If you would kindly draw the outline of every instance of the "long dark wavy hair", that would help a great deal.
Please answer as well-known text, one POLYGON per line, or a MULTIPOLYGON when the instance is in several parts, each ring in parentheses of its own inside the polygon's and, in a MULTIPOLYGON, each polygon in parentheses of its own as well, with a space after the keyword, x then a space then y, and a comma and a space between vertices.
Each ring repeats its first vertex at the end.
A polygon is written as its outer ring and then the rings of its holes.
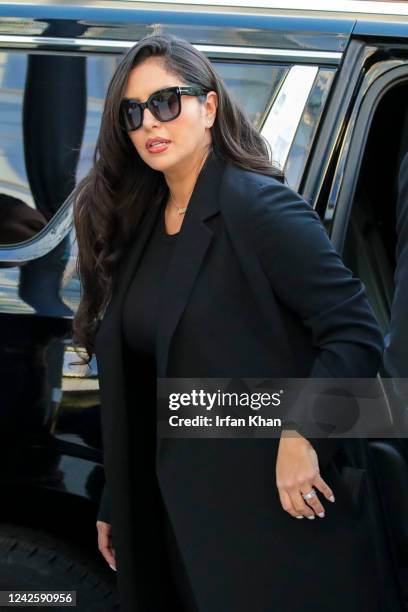
MULTIPOLYGON (((186 40, 172 35, 151 35, 143 38, 127 52, 114 74, 108 88, 91 170, 78 184, 74 193, 74 221, 78 246, 77 272, 81 281, 81 299, 73 323, 73 344, 82 364, 89 364, 94 352, 94 338, 100 320, 113 292, 115 273, 119 262, 131 238, 137 239, 137 229, 147 203, 155 203, 168 195, 168 188, 162 172, 152 169, 141 159, 129 137, 120 127, 120 105, 131 70, 150 56, 162 57, 165 69, 179 77, 185 85, 199 85, 218 94, 217 114, 211 130, 213 152, 222 159, 233 163, 243 169, 272 176, 284 182, 283 173, 274 165, 269 145, 251 123, 245 112, 232 96, 208 59, 186 40), (85 358, 82 349, 88 354, 85 358)), ((197 98, 202 103, 204 98, 197 98)))

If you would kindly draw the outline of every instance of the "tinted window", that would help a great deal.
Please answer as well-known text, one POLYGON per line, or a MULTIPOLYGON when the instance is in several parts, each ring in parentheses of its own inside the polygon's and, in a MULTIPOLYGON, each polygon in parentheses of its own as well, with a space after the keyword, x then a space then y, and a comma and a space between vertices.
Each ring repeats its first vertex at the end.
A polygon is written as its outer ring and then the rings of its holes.
MULTIPOLYGON (((121 56, 94 55, 90 56, 12 52, 0 53, 0 244, 21 243, 37 235, 54 216, 76 184, 88 171, 91 166, 107 87, 121 56)), ((216 67, 234 96, 246 110, 251 121, 256 127, 260 127, 271 102, 285 77, 289 67, 255 62, 234 61, 215 61, 216 67)))
POLYGON ((290 186, 296 190, 300 187, 301 181, 307 160, 309 156, 313 142, 335 73, 335 69, 322 69, 318 71, 306 103, 293 141, 285 165, 285 174, 290 186))
POLYGON ((286 179, 290 187, 297 191, 299 187, 319 122, 335 72, 335 69, 322 69, 315 65, 295 64, 288 66, 272 100, 269 111, 261 125, 261 132, 271 146, 274 163, 284 171, 286 179))
POLYGON ((111 57, 93 57, 15 53, 0 53, 0 244, 20 243, 31 238, 44 228, 60 207, 74 187, 83 166, 88 166, 95 144, 105 92, 118 59, 111 57))
POLYGON ((226 83, 228 88, 241 105, 246 111, 251 121, 256 127, 260 127, 266 111, 273 97, 278 90, 289 68, 281 65, 245 63, 234 63, 230 62, 226 63, 214 62, 215 67, 226 83))

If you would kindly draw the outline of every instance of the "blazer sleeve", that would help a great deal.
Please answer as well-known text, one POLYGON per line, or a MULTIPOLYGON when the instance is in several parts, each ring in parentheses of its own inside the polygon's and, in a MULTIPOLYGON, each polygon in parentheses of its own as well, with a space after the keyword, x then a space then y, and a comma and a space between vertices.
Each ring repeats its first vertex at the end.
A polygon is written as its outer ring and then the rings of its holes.
MULTIPOLYGON (((248 208, 248 225, 254 248, 277 299, 300 318, 303 324, 311 333, 312 341, 319 351, 309 374, 309 378, 367 378, 376 377, 382 358, 383 338, 362 284, 343 263, 331 242, 317 213, 304 199, 289 187, 272 178, 267 184, 261 185, 251 199, 251 204, 248 208)), ((309 438, 319 455, 319 463, 327 463, 339 446, 340 439, 309 438)), ((308 437, 297 422, 295 427, 304 437, 308 437)))
POLYGON ((105 522, 111 524, 110 498, 109 490, 106 483, 106 481, 101 495, 99 507, 97 513, 97 520, 105 522))

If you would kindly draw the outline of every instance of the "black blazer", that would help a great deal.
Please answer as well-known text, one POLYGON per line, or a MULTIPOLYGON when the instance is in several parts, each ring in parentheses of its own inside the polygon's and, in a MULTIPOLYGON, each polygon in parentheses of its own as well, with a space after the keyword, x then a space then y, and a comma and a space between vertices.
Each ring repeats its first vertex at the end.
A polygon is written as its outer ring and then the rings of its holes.
MULTIPOLYGON (((332 535, 343 551, 346 542, 352 552, 335 562, 335 570, 345 577, 332 584, 325 551, 323 527, 315 526, 314 536, 304 521, 296 521, 281 509, 275 483, 275 464, 278 440, 184 439, 159 439, 155 453, 151 411, 138 402, 137 384, 141 392, 144 382, 137 379, 137 363, 126 369, 121 331, 121 310, 126 290, 147 239, 158 217, 158 206, 148 205, 141 225, 119 269, 112 298, 96 336, 96 355, 99 373, 106 482, 98 518, 111 522, 118 561, 118 584, 125 610, 149 610, 149 598, 157 595, 157 582, 151 578, 158 549, 160 517, 152 509, 160 495, 165 503, 192 585, 205 611, 273 610, 272 601, 296 604, 308 590, 290 591, 277 564, 303 554, 305 545, 314 549, 308 562, 322 570, 318 583, 330 582, 330 596, 314 592, 314 602, 333 610, 339 601, 357 611, 355 577, 369 599, 375 583, 356 561, 361 543, 350 525, 350 502, 331 468, 338 441, 313 439, 321 468, 331 475, 331 486, 338 484, 339 503, 328 509, 333 518, 339 511, 341 524, 332 535), (213 590, 208 589, 207 568, 222 572, 224 583, 213 590), (237 583, 236 575, 246 574, 246 586, 237 583), (251 563, 264 564, 265 569, 254 573, 251 563), (261 518, 258 527, 252 520, 258 513, 261 518), (283 529, 285 541, 276 535, 283 529), (273 586, 269 577, 276 571, 273 586)), ((158 377, 375 377, 382 356, 382 337, 360 281, 344 265, 331 244, 316 212, 297 194, 274 178, 243 170, 210 154, 196 182, 163 288, 156 346, 158 377)), ((292 576, 304 584, 301 569, 292 576)), ((338 558, 333 540, 330 556, 338 558)))

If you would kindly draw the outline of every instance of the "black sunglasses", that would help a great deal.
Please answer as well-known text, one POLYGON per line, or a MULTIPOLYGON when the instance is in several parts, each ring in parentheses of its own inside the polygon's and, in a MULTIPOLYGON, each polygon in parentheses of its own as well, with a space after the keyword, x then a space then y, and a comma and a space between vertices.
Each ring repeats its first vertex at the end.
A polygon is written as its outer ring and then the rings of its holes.
POLYGON ((142 125, 144 108, 148 108, 154 117, 161 122, 168 122, 178 117, 181 111, 181 95, 200 96, 209 91, 199 86, 184 86, 186 87, 173 86, 155 92, 150 95, 146 102, 141 103, 133 99, 122 99, 120 108, 121 116, 121 127, 128 132, 138 129, 142 125))

